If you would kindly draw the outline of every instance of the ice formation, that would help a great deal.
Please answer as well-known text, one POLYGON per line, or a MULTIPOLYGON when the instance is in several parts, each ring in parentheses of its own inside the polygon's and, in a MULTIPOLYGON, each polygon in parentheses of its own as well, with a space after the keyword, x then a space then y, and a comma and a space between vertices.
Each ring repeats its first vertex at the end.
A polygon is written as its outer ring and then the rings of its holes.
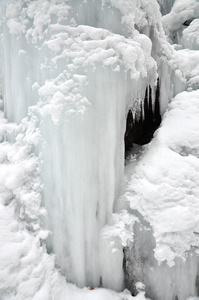
POLYGON ((197 0, 158 1, 154 0, 86 0, 82 1, 76 0, 6 0, 0 2, 1 57, 0 62, 0 93, 2 97, 0 127, 1 142, 0 147, 0 299, 31 299, 36 300, 61 299, 146 299, 145 294, 155 300, 184 300, 190 296, 197 297, 199 293, 198 267, 199 225, 198 184, 199 109, 198 98, 198 29, 199 5, 197 0), (161 126, 151 143, 141 148, 135 146, 124 168, 124 138, 128 111, 132 109, 133 117, 143 114, 143 103, 146 91, 150 86, 153 108, 158 89, 160 109, 163 119, 161 126), (91 288, 79 289, 74 285, 91 288), (126 290, 122 291, 126 286, 134 295, 126 290))

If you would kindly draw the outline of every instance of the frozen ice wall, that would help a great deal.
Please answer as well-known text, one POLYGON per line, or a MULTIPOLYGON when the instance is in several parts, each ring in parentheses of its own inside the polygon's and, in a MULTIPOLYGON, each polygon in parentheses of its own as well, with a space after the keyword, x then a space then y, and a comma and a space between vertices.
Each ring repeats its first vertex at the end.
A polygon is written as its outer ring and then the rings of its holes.
POLYGON ((162 15, 164 15, 168 14, 171 10, 173 6, 173 5, 175 2, 175 0, 158 0, 158 4, 159 3, 162 15))
MULTIPOLYGON (((198 94, 190 91, 198 88, 198 62, 196 33, 198 23, 196 19, 186 30, 182 25, 187 18, 198 17, 198 1, 159 1, 164 16, 163 23, 169 39, 174 45, 168 43, 164 34, 159 6, 156 0, 138 0, 134 1, 102 0, 73 1, 53 0, 22 0, 16 1, 8 0, 1 2, 1 47, 0 70, 2 74, 2 86, 6 128, 10 132, 2 135, 9 142, 2 145, 1 166, 9 168, 8 180, 2 176, 3 188, 0 192, 6 205, 12 204, 12 214, 6 213, 5 219, 16 218, 14 225, 9 227, 4 238, 12 236, 12 230, 19 231, 18 239, 21 243, 13 260, 15 268, 5 265, 6 274, 13 274, 5 276, 5 288, 9 293, 11 284, 16 295, 36 295, 35 299, 42 299, 43 295, 56 294, 57 287, 61 299, 65 297, 65 279, 80 286, 105 287, 122 290, 124 281, 122 267, 125 271, 125 283, 134 294, 134 280, 144 281, 148 294, 155 299, 168 300, 183 300, 190 295, 197 295, 198 283, 198 260, 195 254, 183 262, 191 248, 198 248, 198 219, 197 214, 198 172, 198 134, 198 94), (147 86, 151 86, 154 101, 158 76, 160 84, 160 112, 164 114, 173 97, 179 94, 171 104, 159 133, 140 158, 136 154, 126 168, 125 175, 126 185, 122 183, 124 171, 124 136, 128 109, 139 110, 147 86), (60 277, 55 271, 52 257, 46 254, 45 244, 48 252, 55 254, 57 266, 65 277, 60 277), (26 247, 30 236, 32 248, 26 247), (23 284, 24 278, 35 279, 34 283, 27 280, 23 284), (186 120, 186 131, 181 126, 186 120), (17 269, 21 271, 21 276, 16 276, 17 269), (189 44, 190 50, 182 49, 189 44), (112 227, 103 227, 110 222, 112 227), (178 33, 177 38, 173 36, 174 31, 178 33), (190 92, 180 94, 184 89, 190 92), (120 202, 116 201, 121 193, 120 202), (116 209, 119 214, 112 214, 116 209), (17 204, 15 209, 13 198, 17 204), (38 261, 38 269, 34 268, 38 261), (18 278, 12 282, 13 277, 18 278)), ((125 293, 120 296, 113 293, 113 297, 130 299, 130 295, 125 293)), ((0 257, 8 257, 7 250, 0 257)), ((144 298, 144 291, 138 298, 144 298)), ((66 288, 68 295, 72 292, 66 288)))
POLYGON ((198 209, 198 180, 199 160, 198 149, 199 139, 198 130, 199 126, 198 117, 199 106, 198 99, 198 90, 194 91, 179 93, 172 101, 167 112, 164 116, 161 126, 153 140, 148 146, 143 149, 137 161, 133 155, 126 171, 128 178, 126 191, 121 200, 126 206, 126 212, 114 217, 117 221, 114 230, 120 238, 125 248, 124 253, 125 257, 124 266, 126 273, 125 279, 128 288, 134 293, 134 285, 137 280, 144 282, 146 286, 147 294, 151 299, 180 299, 186 299, 190 296, 198 296, 199 292, 198 269, 199 260, 198 255, 199 240, 198 235, 198 209), (129 235, 134 227, 134 236, 129 235))
POLYGON ((170 13, 162 18, 164 27, 173 45, 169 47, 165 44, 160 48, 167 58, 166 64, 159 62, 159 74, 165 75, 161 89, 166 91, 170 87, 170 103, 167 111, 164 115, 162 124, 151 143, 147 146, 133 151, 125 171, 124 194, 122 193, 121 200, 117 206, 125 208, 123 212, 113 216, 114 226, 104 229, 106 236, 113 235, 119 237, 124 247, 124 258, 125 280, 128 288, 135 294, 134 284, 138 279, 146 284, 147 296, 153 299, 167 300, 172 299, 198 299, 199 292, 198 271, 198 159, 199 126, 198 121, 198 53, 198 1, 182 1, 178 0, 174 5, 170 13), (166 86, 170 80, 171 85, 166 86), (130 235, 133 230, 135 235, 130 235), (173 36, 174 32, 178 34, 173 36))
POLYGON ((118 251, 112 252, 101 237, 100 232, 103 226, 108 222, 113 211, 113 204, 119 193, 124 164, 124 144, 125 118, 129 107, 133 107, 135 99, 138 106, 144 95, 146 86, 150 84, 153 90, 157 79, 156 64, 151 55, 152 44, 149 38, 135 30, 134 24, 140 29, 148 24, 157 29, 160 18, 157 2, 153 0, 149 6, 144 1, 120 3, 116 1, 61 1, 57 0, 49 1, 42 0, 7 2, 1 8, 1 25, 2 37, 1 41, 4 99, 5 113, 8 120, 20 124, 25 116, 28 123, 35 119, 35 131, 42 137, 38 146, 38 141, 32 149, 32 155, 38 155, 41 167, 42 195, 42 205, 47 209, 47 217, 42 219, 44 225, 50 232, 47 241, 48 251, 56 254, 58 265, 68 281, 81 285, 102 286, 121 290, 123 285, 122 262, 123 257, 122 246, 118 244, 118 251))

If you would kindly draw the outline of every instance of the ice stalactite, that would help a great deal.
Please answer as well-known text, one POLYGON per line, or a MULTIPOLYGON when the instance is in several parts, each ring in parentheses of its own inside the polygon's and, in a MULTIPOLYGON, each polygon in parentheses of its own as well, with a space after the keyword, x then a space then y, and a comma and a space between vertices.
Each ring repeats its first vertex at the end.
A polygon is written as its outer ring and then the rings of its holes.
POLYGON ((125 156, 127 156, 129 152, 132 148, 134 144, 143 145, 149 143, 152 138, 155 131, 159 126, 161 121, 160 109, 159 96, 159 78, 157 81, 157 85, 154 92, 149 85, 146 89, 145 96, 143 100, 140 104, 140 109, 137 113, 130 109, 128 113, 126 122, 125 143, 125 156))
POLYGON ((176 96, 169 106, 168 112, 164 115, 162 123, 151 143, 143 148, 141 154, 132 151, 126 170, 127 185, 125 195, 121 196, 121 204, 126 211, 115 215, 113 228, 106 228, 113 234, 117 233, 124 247, 124 267, 126 285, 135 295, 136 291, 135 284, 137 280, 144 282, 146 286, 146 295, 153 299, 177 299, 181 300, 186 299, 190 296, 198 297, 198 267, 199 263, 198 252, 199 243, 198 232, 198 181, 199 159, 198 146, 199 141, 198 128, 198 111, 199 107, 198 100, 198 91, 184 92, 176 96), (133 230, 133 237, 129 236, 133 230))

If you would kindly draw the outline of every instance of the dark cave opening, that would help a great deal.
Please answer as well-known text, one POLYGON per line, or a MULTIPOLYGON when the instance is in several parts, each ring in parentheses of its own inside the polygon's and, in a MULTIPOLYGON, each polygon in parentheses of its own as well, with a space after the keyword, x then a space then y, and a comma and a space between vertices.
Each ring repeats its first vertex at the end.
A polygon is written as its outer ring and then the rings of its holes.
POLYGON ((125 142, 125 159, 128 155, 129 151, 133 148, 133 144, 143 145, 149 143, 152 138, 154 133, 159 126, 161 122, 159 99, 160 90, 159 85, 159 78, 157 81, 157 86, 155 94, 155 102, 153 108, 152 97, 152 90, 150 86, 146 88, 145 96, 144 100, 141 104, 140 111, 141 111, 139 117, 135 115, 133 118, 133 113, 131 109, 129 110, 126 121, 126 130, 124 138, 125 142))

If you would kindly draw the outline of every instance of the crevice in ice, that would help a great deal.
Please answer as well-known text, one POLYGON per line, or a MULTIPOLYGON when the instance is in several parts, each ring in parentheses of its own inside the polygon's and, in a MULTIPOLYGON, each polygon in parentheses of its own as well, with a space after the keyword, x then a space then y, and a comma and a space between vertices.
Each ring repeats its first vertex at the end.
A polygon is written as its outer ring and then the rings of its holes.
POLYGON ((125 158, 127 157, 129 152, 132 148, 133 144, 144 145, 150 142, 153 137, 154 133, 159 126, 161 122, 160 108, 159 101, 160 90, 159 83, 159 78, 157 84, 155 95, 155 101, 153 101, 153 92, 151 87, 149 85, 146 89, 144 101, 142 102, 140 107, 139 116, 130 109, 127 116, 126 123, 126 130, 124 140, 125 138, 125 158))
POLYGON ((198 267, 198 272, 196 276, 195 282, 196 294, 198 297, 199 295, 199 265, 198 267))
POLYGON ((186 20, 183 24, 183 25, 188 27, 194 19, 195 18, 193 18, 186 20))

